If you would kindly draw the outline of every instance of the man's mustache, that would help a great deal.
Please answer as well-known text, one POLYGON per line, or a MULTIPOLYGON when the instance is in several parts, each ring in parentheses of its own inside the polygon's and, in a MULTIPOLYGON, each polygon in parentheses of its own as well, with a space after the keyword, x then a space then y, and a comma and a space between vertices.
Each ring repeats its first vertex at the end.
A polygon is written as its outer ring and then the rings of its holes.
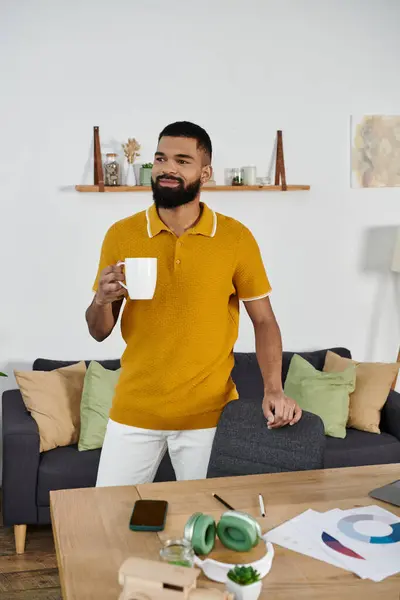
POLYGON ((180 178, 168 175, 159 175, 156 179, 157 183, 158 182, 163 179, 164 180, 166 179, 178 182, 182 184, 183 184, 183 180, 180 178))

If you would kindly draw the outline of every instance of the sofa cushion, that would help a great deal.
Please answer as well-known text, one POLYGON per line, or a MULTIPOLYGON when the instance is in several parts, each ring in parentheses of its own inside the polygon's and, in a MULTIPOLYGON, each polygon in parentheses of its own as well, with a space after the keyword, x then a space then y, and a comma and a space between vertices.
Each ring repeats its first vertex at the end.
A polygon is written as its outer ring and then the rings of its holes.
POLYGON ((79 452, 77 445, 57 448, 41 454, 38 476, 37 497, 37 504, 40 506, 49 506, 49 494, 50 490, 68 489, 74 488, 95 487, 100 456, 100 449, 79 452))
POLYGON ((40 452, 48 451, 59 446, 66 446, 77 442, 79 438, 80 420, 80 405, 86 369, 84 361, 77 364, 59 368, 50 372, 38 371, 14 371, 16 380, 19 386, 26 407, 38 426, 40 438, 40 452))
MULTIPOLYGON (((264 386, 260 370, 257 362, 256 353, 235 353, 235 365, 232 374, 233 379, 237 387, 240 396, 244 396, 248 398, 262 398, 264 386)), ((327 349, 323 350, 296 353, 305 359, 317 369, 322 371, 324 366, 327 349)), ((283 352, 282 369, 282 384, 286 379, 290 363, 295 352, 283 352)), ((344 348, 333 348, 331 351, 345 358, 351 358, 351 352, 344 348)))
POLYGON ((356 378, 355 365, 351 364, 344 371, 336 373, 324 373, 315 368, 301 356, 295 354, 291 361, 284 388, 285 394, 296 401, 302 410, 308 411, 319 416, 323 421, 326 435, 344 439, 346 435, 346 427, 349 411, 349 394, 354 391, 356 378))
MULTIPOLYGON (((400 462, 400 442, 393 436, 386 433, 379 435, 350 428, 348 428, 346 438, 342 439, 327 437, 324 464, 325 468, 347 467, 381 464, 397 463, 400 462)), ((371 490, 373 487, 373 482, 371 482, 371 490)))
POLYGON ((341 357, 328 350, 324 367, 324 372, 337 372, 344 371, 349 365, 354 364, 356 367, 356 386, 354 392, 350 394, 350 399, 349 416, 347 426, 353 428, 363 431, 380 434, 380 429, 381 411, 388 397, 391 387, 399 371, 400 363, 376 363, 366 362, 362 363, 341 357))
POLYGON ((120 369, 115 371, 106 369, 96 361, 92 361, 87 370, 85 377, 80 408, 81 425, 78 446, 79 451, 84 451, 102 448, 116 385, 120 375, 120 369))

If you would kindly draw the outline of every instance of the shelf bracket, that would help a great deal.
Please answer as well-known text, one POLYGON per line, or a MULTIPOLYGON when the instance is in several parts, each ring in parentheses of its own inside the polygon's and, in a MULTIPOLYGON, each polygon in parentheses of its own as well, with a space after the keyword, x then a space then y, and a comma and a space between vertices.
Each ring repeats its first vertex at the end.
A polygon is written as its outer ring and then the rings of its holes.
POLYGON ((286 175, 285 170, 284 156, 283 145, 282 130, 277 130, 277 145, 276 154, 275 177, 275 185, 277 186, 281 185, 282 191, 287 191, 286 175))
POLYGON ((104 185, 104 178, 102 162, 101 157, 101 152, 99 131, 99 127, 94 125, 94 184, 99 186, 99 192, 105 192, 104 185))

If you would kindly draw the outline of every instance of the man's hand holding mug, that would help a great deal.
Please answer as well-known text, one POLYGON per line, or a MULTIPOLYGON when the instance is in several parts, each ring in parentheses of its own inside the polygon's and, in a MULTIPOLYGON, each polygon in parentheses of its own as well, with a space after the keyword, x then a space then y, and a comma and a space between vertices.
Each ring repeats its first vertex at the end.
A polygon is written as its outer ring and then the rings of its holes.
POLYGON ((124 282, 125 278, 122 267, 122 265, 114 265, 105 268, 101 273, 98 286, 98 289, 95 300, 97 305, 104 306, 127 297, 127 291, 120 283, 124 282))

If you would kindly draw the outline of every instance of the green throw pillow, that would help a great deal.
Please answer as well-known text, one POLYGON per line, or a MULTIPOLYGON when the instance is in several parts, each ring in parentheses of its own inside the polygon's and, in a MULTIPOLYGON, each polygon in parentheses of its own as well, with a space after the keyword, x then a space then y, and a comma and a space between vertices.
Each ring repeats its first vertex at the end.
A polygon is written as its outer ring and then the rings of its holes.
POLYGON ((319 371, 299 355, 294 355, 291 361, 284 388, 285 394, 295 400, 302 409, 320 416, 324 424, 326 436, 341 438, 346 438, 346 425, 349 413, 349 394, 355 390, 356 368, 353 364, 343 371, 335 373, 328 373, 319 371))
POLYGON ((78 446, 79 451, 90 450, 102 447, 115 389, 120 373, 121 369, 116 371, 108 370, 103 367, 96 361, 92 361, 89 366, 85 376, 80 410, 81 420, 80 436, 78 446))

